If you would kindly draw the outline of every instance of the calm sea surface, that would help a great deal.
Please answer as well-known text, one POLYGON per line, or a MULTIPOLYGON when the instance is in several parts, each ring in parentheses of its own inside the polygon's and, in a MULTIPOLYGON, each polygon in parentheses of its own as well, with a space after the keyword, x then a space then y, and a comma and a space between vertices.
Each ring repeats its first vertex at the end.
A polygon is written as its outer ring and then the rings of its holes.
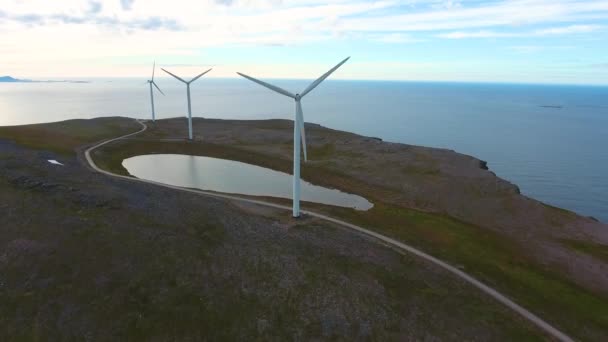
MULTIPOLYGON (((398 82, 340 81, 328 80, 303 99, 305 120, 333 128, 381 138, 391 141, 452 149, 488 161, 489 168, 500 176, 520 186, 523 193, 539 200, 608 222, 608 87, 398 82)), ((67 119, 117 115, 149 119, 149 89, 142 79, 95 79, 89 84, 52 83, 0 83, 0 126, 47 122, 67 119)), ((194 116, 247 119, 278 118, 292 119, 294 102, 246 80, 201 78, 192 85, 192 106, 194 116)), ((170 78, 158 78, 157 82, 167 96, 156 95, 157 118, 173 117, 186 114, 185 86, 170 78)), ((302 91, 308 81, 280 80, 275 83, 293 92, 302 91)))

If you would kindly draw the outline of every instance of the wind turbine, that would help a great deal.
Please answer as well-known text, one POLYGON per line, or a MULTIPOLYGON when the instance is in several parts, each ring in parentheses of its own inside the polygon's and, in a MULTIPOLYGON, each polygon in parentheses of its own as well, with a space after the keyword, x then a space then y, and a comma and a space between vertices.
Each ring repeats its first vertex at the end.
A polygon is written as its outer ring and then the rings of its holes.
POLYGON ((188 119, 189 135, 189 139, 191 140, 193 139, 192 124, 191 107, 190 84, 207 73, 213 69, 211 68, 195 77, 189 81, 185 81, 185 80, 168 71, 163 68, 161 68, 162 70, 187 85, 187 90, 188 112, 188 119))
POLYGON ((155 63, 154 61, 153 67, 153 71, 151 80, 148 80, 147 83, 149 83, 150 89, 151 108, 152 112, 152 119, 154 123, 155 121, 155 112, 154 101, 153 90, 152 86, 156 87, 159 92, 164 96, 165 95, 162 91, 157 85, 154 81, 155 67, 155 63))
POLYGON ((295 117, 294 121, 293 166, 293 217, 300 217, 300 158, 301 143, 304 153, 304 160, 307 161, 306 143, 305 130, 301 100, 304 96, 310 92, 342 65, 351 57, 348 57, 342 61, 312 83, 300 94, 294 94, 281 88, 238 72, 239 75, 278 93, 295 99, 295 117))

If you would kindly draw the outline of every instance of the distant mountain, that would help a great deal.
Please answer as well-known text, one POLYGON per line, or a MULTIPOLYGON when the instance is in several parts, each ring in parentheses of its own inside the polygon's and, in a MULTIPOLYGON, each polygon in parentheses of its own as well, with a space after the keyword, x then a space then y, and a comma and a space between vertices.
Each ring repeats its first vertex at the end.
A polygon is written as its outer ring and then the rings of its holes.
POLYGON ((27 82, 46 83, 91 83, 88 81, 84 81, 64 80, 55 81, 51 80, 41 81, 37 81, 21 79, 17 79, 10 76, 0 76, 0 83, 4 82, 7 83, 27 82))
POLYGON ((0 76, 0 82, 32 82, 28 80, 26 80, 16 79, 10 76, 0 76))

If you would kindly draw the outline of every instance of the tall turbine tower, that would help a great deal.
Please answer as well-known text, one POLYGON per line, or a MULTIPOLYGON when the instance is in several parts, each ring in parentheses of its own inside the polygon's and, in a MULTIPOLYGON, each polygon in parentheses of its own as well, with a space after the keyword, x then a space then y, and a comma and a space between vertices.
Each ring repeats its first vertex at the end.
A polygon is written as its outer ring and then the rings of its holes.
POLYGON ((159 92, 164 96, 165 95, 162 91, 157 85, 154 81, 155 67, 155 63, 154 61, 153 67, 153 71, 151 80, 148 80, 147 83, 149 84, 150 88, 151 109, 152 111, 152 121, 155 122, 155 112, 154 101, 153 90, 152 86, 156 87, 159 92))
POLYGON ((304 160, 307 161, 305 129, 301 101, 302 98, 316 87, 349 59, 349 56, 308 86, 301 94, 293 94, 281 88, 262 81, 238 72, 236 73, 241 76, 283 95, 293 98, 295 101, 294 138, 293 149, 294 147, 293 158, 293 217, 300 217, 300 156, 301 144, 304 151, 304 160))
POLYGON ((191 107, 190 84, 207 73, 213 69, 211 68, 204 72, 200 74, 191 80, 190 81, 186 81, 183 79, 168 71, 163 68, 161 68, 162 70, 187 85, 187 90, 188 112, 188 121, 189 135, 189 139, 192 140, 193 138, 192 124, 191 107))

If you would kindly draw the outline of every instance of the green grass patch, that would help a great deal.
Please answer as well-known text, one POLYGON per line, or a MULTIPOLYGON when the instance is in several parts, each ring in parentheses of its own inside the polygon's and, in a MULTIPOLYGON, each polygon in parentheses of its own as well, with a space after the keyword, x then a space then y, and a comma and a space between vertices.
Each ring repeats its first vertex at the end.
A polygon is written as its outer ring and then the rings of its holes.
POLYGON ((311 147, 313 146, 308 147, 308 156, 309 156, 311 160, 318 159, 326 159, 331 157, 335 152, 336 151, 335 146, 333 143, 327 143, 318 147, 311 147))
MULTIPOLYGON (((530 256, 513 240, 490 230, 457 220, 445 215, 423 212, 385 203, 384 199, 394 193, 390 190, 373 187, 345 175, 319 166, 303 165, 302 177, 311 182, 364 196, 373 201, 376 206, 367 213, 341 208, 318 205, 309 205, 314 209, 381 233, 417 247, 426 252, 464 270, 489 285, 494 287, 528 309, 575 337, 585 340, 596 340, 608 334, 608 298, 580 287, 555 270, 550 269, 537 262, 530 256)), ((98 165, 114 172, 126 174, 121 165, 123 159, 136 155, 153 153, 176 153, 207 156, 239 161, 290 173, 292 164, 290 160, 275 157, 237 147, 196 142, 173 142, 169 143, 153 142, 122 141, 105 147, 94 156, 98 165)), ((321 156, 330 156, 334 148, 328 145, 316 152, 321 156)), ((426 172, 426 170, 412 170, 416 172, 426 172)), ((590 253, 587 245, 584 250, 590 253)), ((594 254, 600 253, 594 248, 594 254)))
POLYGON ((576 251, 592 256, 603 261, 608 262, 608 246, 606 245, 583 241, 579 240, 569 239, 560 239, 559 241, 564 245, 569 248, 576 251))
POLYGON ((20 145, 36 149, 46 150, 64 154, 71 154, 75 153, 75 149, 80 146, 133 132, 139 129, 141 126, 132 119, 124 118, 99 118, 88 120, 70 120, 52 123, 17 126, 10 126, 0 127, 0 138, 11 140, 20 145))
MULTIPOLYGON (((489 230, 442 215, 425 213, 409 209, 377 203, 368 213, 339 208, 331 208, 327 213, 353 223, 366 227, 417 247, 424 251, 449 263, 463 268, 468 273, 502 292, 523 306, 574 336, 587 340, 594 340, 608 333, 608 298, 593 293, 575 284, 557 272, 536 263, 512 240, 489 230)), ((598 249, 594 249, 594 253, 599 253, 598 249)))
POLYGON ((422 176, 433 176, 438 175, 440 174, 440 170, 438 168, 434 167, 427 167, 418 165, 410 164, 405 167, 402 168, 402 172, 407 175, 422 176))

